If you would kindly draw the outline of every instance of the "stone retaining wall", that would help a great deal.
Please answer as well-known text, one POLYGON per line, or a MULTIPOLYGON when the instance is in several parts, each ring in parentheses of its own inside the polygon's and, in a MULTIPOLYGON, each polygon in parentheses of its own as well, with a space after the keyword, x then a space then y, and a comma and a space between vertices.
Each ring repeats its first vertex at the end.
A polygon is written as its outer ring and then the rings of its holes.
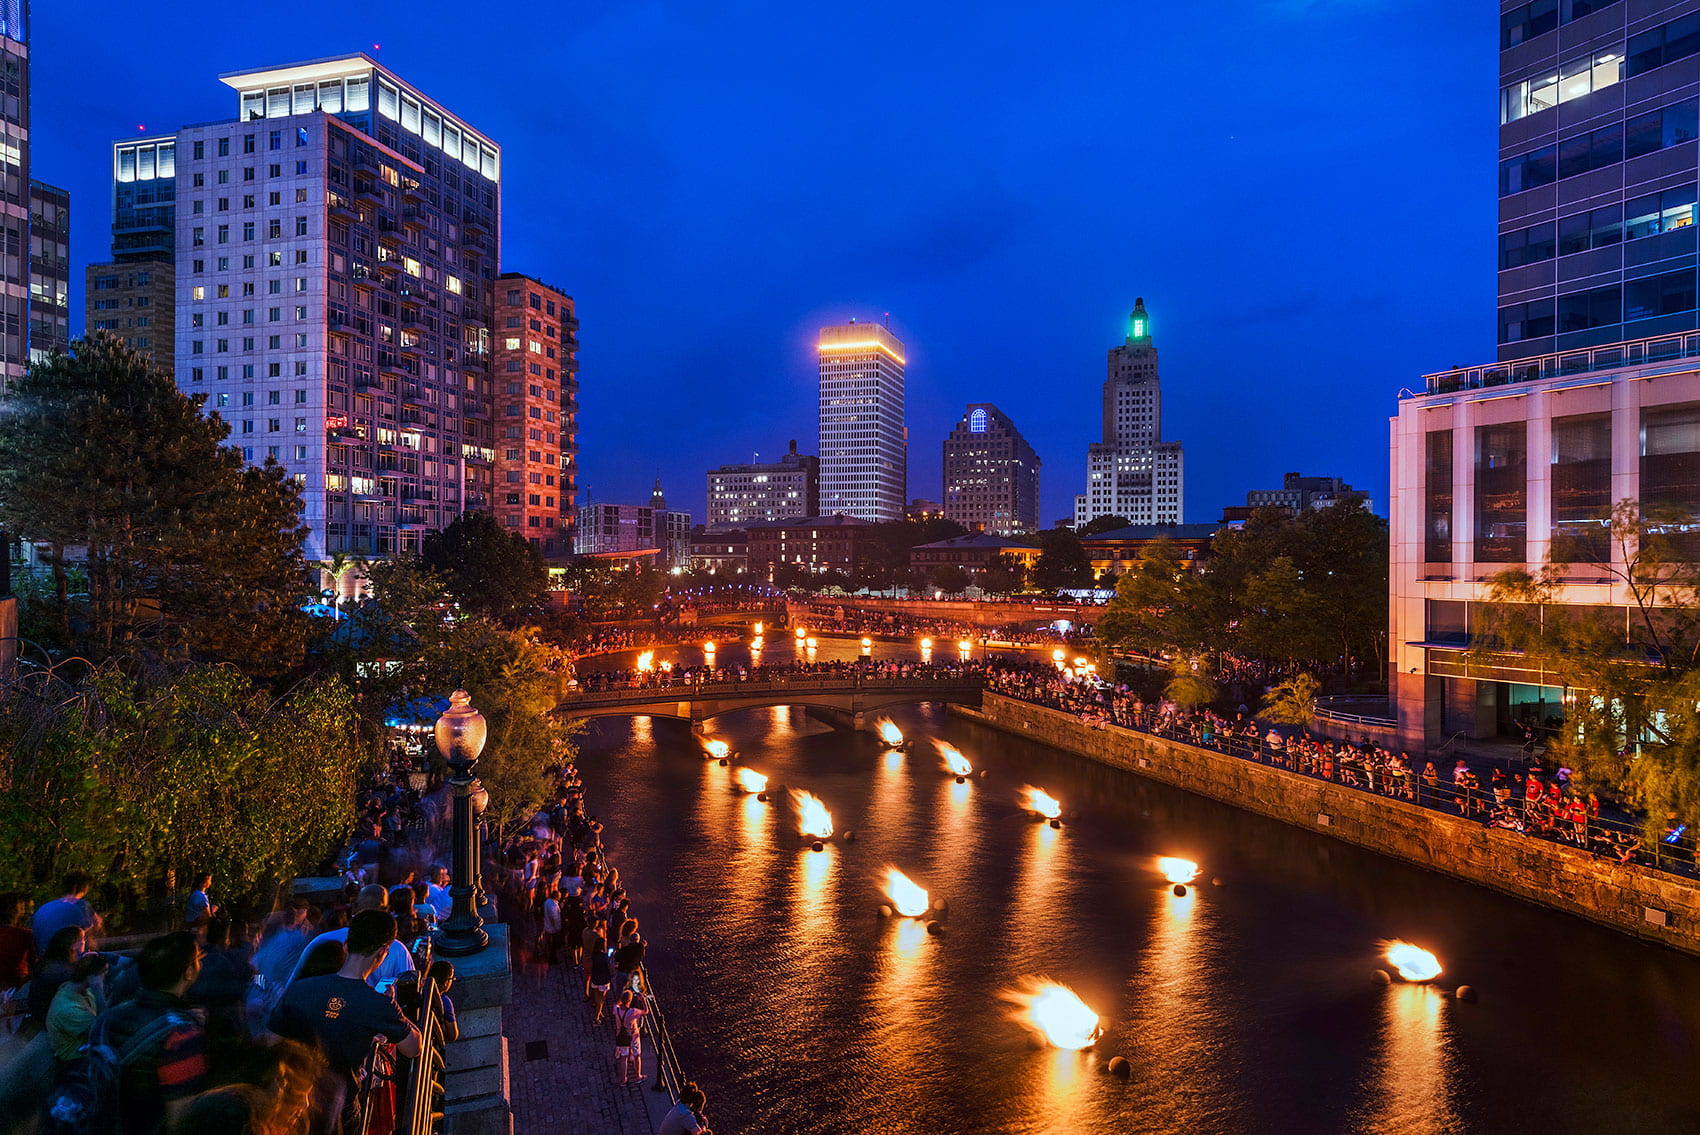
POLYGON ((986 691, 980 712, 953 706, 954 711, 997 728, 1274 819, 1571 914, 1693 954, 1700 954, 1700 884, 1640 866, 1617 864, 1572 847, 1485 826, 1460 817, 1136 731, 1086 727, 1074 716, 986 691))

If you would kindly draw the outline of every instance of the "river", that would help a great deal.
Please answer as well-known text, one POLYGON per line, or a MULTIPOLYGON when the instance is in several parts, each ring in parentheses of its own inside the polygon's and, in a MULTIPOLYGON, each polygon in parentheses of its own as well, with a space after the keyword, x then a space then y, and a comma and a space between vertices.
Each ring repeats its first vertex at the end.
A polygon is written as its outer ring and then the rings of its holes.
MULTIPOLYGON (((892 713, 913 743, 909 753, 883 752, 871 734, 831 730, 795 708, 742 711, 709 723, 753 768, 820 797, 855 838, 808 851, 789 803, 733 794, 730 771, 707 759, 684 723, 650 718, 598 720, 580 737, 582 778, 651 947, 649 964, 687 1070, 706 1088, 717 1134, 1082 1133, 1253 1133, 1674 1132, 1700 1130, 1700 961, 950 716, 939 706, 892 713), (1105 1036, 1085 1054, 1035 1047, 1000 993, 1037 974, 1068 984, 1104 1018, 1105 1036), (942 935, 878 913, 885 866, 896 865, 949 904, 942 935), (1447 969, 1435 987, 1371 982, 1382 940, 1410 938, 1437 953, 1447 969), (1044 787, 1079 817, 1058 830, 1028 821, 1017 800, 1024 784, 1044 787), (1200 883, 1177 897, 1155 867, 1155 857, 1173 855, 1202 863, 1200 883), (932 739, 952 742, 985 773, 959 785, 942 770, 932 739), (1097 1071, 1115 1054, 1133 1065, 1127 1081, 1097 1071), (1476 1005, 1445 995, 1460 982, 1480 990, 1476 1005)), ((857 645, 823 640, 819 657, 855 657, 857 645)), ((876 657, 915 653, 896 645, 874 647, 876 657)), ((691 648, 661 653, 695 665, 691 648)))

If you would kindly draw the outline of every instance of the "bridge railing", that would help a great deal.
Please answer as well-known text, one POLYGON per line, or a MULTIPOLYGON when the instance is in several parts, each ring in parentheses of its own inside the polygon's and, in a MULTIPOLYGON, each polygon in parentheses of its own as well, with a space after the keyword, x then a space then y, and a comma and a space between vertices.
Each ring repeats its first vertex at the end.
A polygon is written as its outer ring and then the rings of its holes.
POLYGON ((823 692, 856 691, 886 692, 908 690, 918 687, 981 688, 984 678, 977 672, 925 672, 902 676, 826 675, 798 674, 715 682, 700 682, 679 678, 663 677, 633 685, 622 685, 612 689, 580 689, 565 696, 563 702, 587 706, 669 698, 690 699, 786 692, 823 692))

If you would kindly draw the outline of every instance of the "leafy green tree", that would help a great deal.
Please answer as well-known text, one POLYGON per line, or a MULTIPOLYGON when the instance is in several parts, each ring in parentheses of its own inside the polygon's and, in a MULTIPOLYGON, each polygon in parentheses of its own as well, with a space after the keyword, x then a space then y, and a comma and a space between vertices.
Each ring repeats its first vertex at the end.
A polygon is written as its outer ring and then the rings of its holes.
POLYGON ((942 564, 931 568, 931 581, 938 589, 951 596, 959 595, 968 588, 971 582, 970 574, 961 565, 951 564, 942 564))
POLYGON ((1212 672, 1206 660, 1199 656, 1177 658, 1173 664, 1174 677, 1164 686, 1163 697, 1188 710, 1195 710, 1214 701, 1218 693, 1218 688, 1212 677, 1212 672))
POLYGON ((1024 585, 1026 572, 1020 562, 1013 555, 1001 554, 980 575, 979 586, 988 593, 1002 595, 1017 591, 1024 585))
POLYGON ((1132 521, 1124 517, 1113 515, 1103 515, 1090 520, 1084 525, 1077 529, 1077 534, 1083 538, 1132 526, 1132 521))
POLYGON ((1166 651, 1191 651, 1203 644, 1214 646, 1204 582, 1171 540, 1159 539, 1145 546, 1138 561, 1123 574, 1097 628, 1098 637, 1110 648, 1134 650, 1154 656, 1166 651))
POLYGON ((355 780, 368 755, 356 733, 353 701, 346 686, 334 679, 308 681, 277 698, 230 666, 197 664, 142 671, 114 660, 67 682, 47 673, 15 684, 0 705, 0 736, 7 754, 0 765, 0 887, 46 896, 63 872, 74 867, 91 871, 112 900, 129 907, 166 881, 201 869, 215 871, 224 894, 239 909, 265 908, 279 887, 313 868, 345 839, 352 823, 355 780))
POLYGON ((462 609, 507 620, 542 603, 548 586, 548 571, 541 552, 518 533, 507 531, 491 513, 468 511, 440 531, 427 534, 422 542, 421 558, 425 566, 442 577, 452 598, 462 609))
POLYGON ((1624 501, 1614 508, 1609 526, 1615 559, 1591 566, 1610 574, 1628 600, 1622 607, 1582 606, 1562 603, 1564 582, 1573 569, 1563 561, 1549 560, 1538 573, 1512 569, 1493 578, 1470 656, 1473 662, 1503 662, 1509 652, 1522 668, 1543 670, 1566 691, 1564 727, 1551 739, 1549 753, 1576 772, 1580 783, 1617 790, 1646 814, 1649 838, 1659 834, 1671 814, 1691 822, 1700 818, 1700 566, 1679 535, 1693 526, 1693 518, 1624 501))
POLYGON ((1051 528, 1040 534, 1041 553, 1031 573, 1031 580, 1035 586, 1049 591, 1090 586, 1093 579, 1091 566, 1079 536, 1067 528, 1051 528))
POLYGON ((255 673, 276 674, 299 663, 308 630, 300 607, 311 586, 302 550, 299 491, 280 465, 247 466, 238 451, 224 444, 230 430, 220 417, 200 413, 201 400, 180 393, 169 375, 152 367, 114 336, 101 335, 35 364, 10 392, 0 424, 0 526, 47 546, 61 648, 103 658, 139 640, 156 654, 230 660, 255 673), (69 581, 72 550, 79 549, 87 590, 86 608, 74 629, 69 581))
POLYGON ((1264 717, 1279 723, 1303 726, 1308 725, 1314 714, 1321 685, 1314 676, 1306 672, 1279 683, 1271 689, 1264 699, 1260 712, 1264 717))

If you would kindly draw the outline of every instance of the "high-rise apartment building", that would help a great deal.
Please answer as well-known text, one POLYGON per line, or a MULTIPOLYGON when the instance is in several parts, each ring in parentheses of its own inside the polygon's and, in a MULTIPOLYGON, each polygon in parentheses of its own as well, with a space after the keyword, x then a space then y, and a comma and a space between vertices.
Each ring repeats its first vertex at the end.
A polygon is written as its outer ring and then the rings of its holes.
POLYGON ((175 364, 176 140, 174 135, 132 137, 113 144, 111 261, 85 267, 85 329, 88 334, 104 331, 119 336, 155 365, 171 369, 175 364))
POLYGON ((991 403, 971 404, 943 444, 943 516, 973 530, 980 530, 1002 536, 1039 529, 1039 457, 1008 417, 991 403))
POLYGON ((707 528, 712 531, 741 528, 749 523, 817 515, 819 511, 819 463, 816 457, 798 453, 794 439, 787 453, 777 461, 724 465, 707 472, 707 528))
POLYGON ((27 0, 0 0, 0 230, 0 342, 0 388, 22 377, 29 358, 30 286, 30 96, 27 0))
POLYGON ((30 184, 30 247, 29 356, 33 360, 67 349, 70 343, 69 299, 70 273, 70 198, 67 190, 31 179, 30 184))
POLYGON ((309 560, 340 551, 376 556, 418 549, 423 533, 443 527, 464 511, 491 508, 493 487, 492 385, 493 294, 499 257, 501 155, 497 144, 367 55, 358 54, 220 76, 237 96, 234 120, 182 128, 175 136, 176 381, 232 424, 231 443, 252 463, 276 460, 302 485, 309 560))
POLYGON ((902 520, 906 498, 905 347, 884 325, 852 322, 819 330, 819 415, 820 511, 873 521, 902 520))
MULTIPOLYGON (((1501 571, 1556 566, 1563 580, 1557 603, 1622 617, 1627 653, 1635 598, 1621 580, 1629 565, 1608 535, 1612 507, 1627 499, 1648 515, 1700 512, 1700 344, 1696 278, 1695 186, 1700 167, 1695 125, 1700 97, 1700 1, 1541 0, 1502 6, 1499 316, 1499 362, 1429 374, 1392 420, 1391 666, 1399 745, 1413 752, 1451 736, 1546 734, 1561 723, 1570 692, 1553 685, 1549 674, 1482 641, 1488 580, 1501 571)), ((1700 556, 1692 523, 1667 530, 1689 554, 1700 556)))
POLYGON ((1184 493, 1184 460, 1181 442, 1162 440, 1160 384, 1157 355, 1143 298, 1138 299, 1130 316, 1125 342, 1108 352, 1108 372, 1102 395, 1102 442, 1089 445, 1086 492, 1076 497, 1074 522, 1078 527, 1100 516, 1121 516, 1133 524, 1181 524, 1184 493))
POLYGON ((571 556, 576 476, 577 324, 572 297, 527 275, 503 272, 495 286, 494 380, 496 384, 495 463, 495 513, 501 525, 526 537, 550 560, 571 556))

